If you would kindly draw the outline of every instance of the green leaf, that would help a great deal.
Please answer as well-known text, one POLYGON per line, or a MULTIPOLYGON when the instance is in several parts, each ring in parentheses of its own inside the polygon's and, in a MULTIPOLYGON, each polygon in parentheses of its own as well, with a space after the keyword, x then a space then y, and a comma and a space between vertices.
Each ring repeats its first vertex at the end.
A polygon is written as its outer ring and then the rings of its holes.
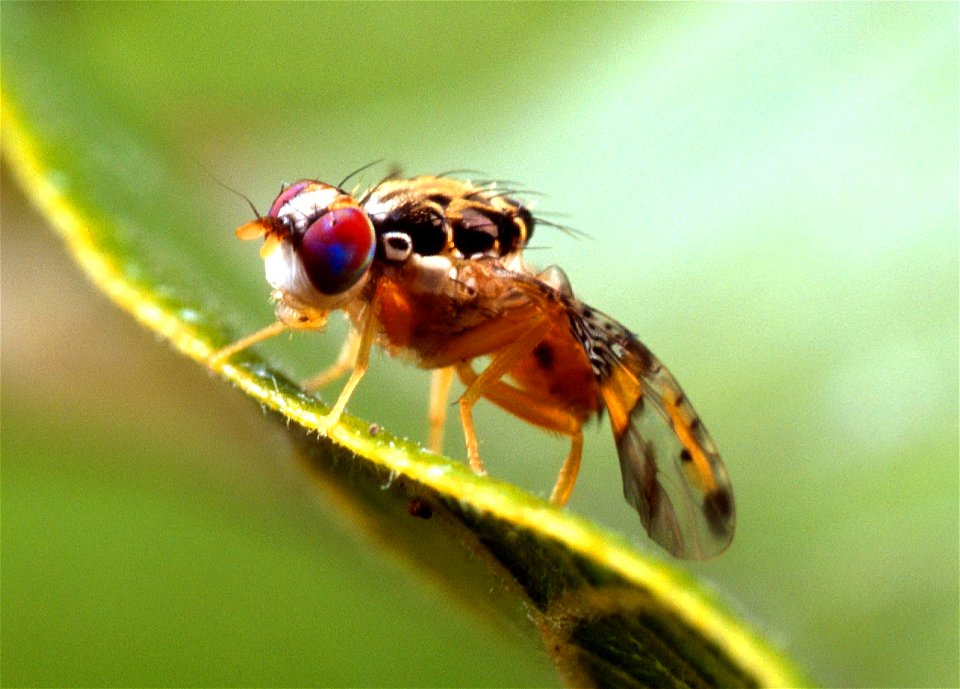
MULTIPOLYGON (((323 437, 316 432, 328 408, 254 353, 246 352, 220 372, 241 391, 289 422, 289 432, 321 488, 376 537, 445 579, 462 600, 482 603, 485 590, 471 571, 481 560, 526 610, 566 683, 578 686, 797 686, 804 681, 794 668, 713 596, 680 571, 640 555, 621 538, 504 482, 474 475, 463 463, 434 455, 385 432, 371 433, 371 422, 349 417, 323 437)), ((2 95, 3 158, 27 195, 62 238, 89 278, 112 300, 186 356, 202 364, 211 352, 241 334, 225 324, 243 317, 213 305, 210 294, 229 294, 230 285, 192 229, 204 214, 204 199, 196 187, 180 182, 182 168, 163 152, 165 145, 115 120, 78 92, 65 93, 55 102, 42 94, 49 83, 14 78, 2 95)))

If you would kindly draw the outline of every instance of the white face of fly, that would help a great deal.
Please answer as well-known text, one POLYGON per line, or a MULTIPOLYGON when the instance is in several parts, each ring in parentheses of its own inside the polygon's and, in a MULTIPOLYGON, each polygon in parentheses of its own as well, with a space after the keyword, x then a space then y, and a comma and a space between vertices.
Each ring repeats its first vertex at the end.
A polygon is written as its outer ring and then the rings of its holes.
POLYGON ((276 244, 275 248, 264 257, 264 266, 266 279, 273 289, 283 293, 295 294, 303 298, 309 298, 311 292, 315 291, 306 273, 302 262, 290 241, 285 239, 276 244))

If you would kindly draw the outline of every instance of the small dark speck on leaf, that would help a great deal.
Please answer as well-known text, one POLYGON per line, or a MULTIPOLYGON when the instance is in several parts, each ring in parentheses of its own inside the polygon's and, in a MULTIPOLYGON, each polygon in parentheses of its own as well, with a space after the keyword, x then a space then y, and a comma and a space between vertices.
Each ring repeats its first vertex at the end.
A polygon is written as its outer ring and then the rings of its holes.
POLYGON ((414 497, 409 500, 408 508, 409 514, 414 517, 422 519, 430 519, 433 513, 432 508, 429 503, 420 497, 414 497))

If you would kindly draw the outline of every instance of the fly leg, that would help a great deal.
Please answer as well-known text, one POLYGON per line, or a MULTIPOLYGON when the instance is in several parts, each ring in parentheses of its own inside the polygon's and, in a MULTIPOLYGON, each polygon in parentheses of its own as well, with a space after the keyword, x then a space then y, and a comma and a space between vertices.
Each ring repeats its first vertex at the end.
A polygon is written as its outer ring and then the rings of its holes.
MULTIPOLYGON (((483 393, 484 397, 506 411, 527 422, 547 430, 568 436, 571 441, 571 448, 562 466, 549 500, 556 505, 562 506, 567 502, 575 484, 581 463, 583 443, 582 420, 563 407, 542 399, 518 388, 498 380, 487 385, 483 393)), ((479 377, 469 364, 463 364, 457 367, 458 374, 465 385, 471 385, 479 377)))
POLYGON ((474 472, 483 476, 486 472, 480 457, 478 445, 472 414, 472 409, 477 400, 486 394, 487 390, 508 372, 520 360, 531 352, 542 340, 551 326, 551 322, 545 317, 527 325, 526 331, 518 336, 512 343, 497 353, 489 364, 469 385, 459 400, 461 420, 464 432, 469 463, 474 472))
POLYGON ((428 417, 429 427, 429 435, 428 448, 438 454, 442 451, 443 437, 447 411, 447 401, 454 374, 454 367, 445 367, 432 371, 428 417))
POLYGON ((356 329, 351 327, 350 331, 342 347, 334 364, 303 383, 303 387, 310 392, 314 392, 342 376, 352 369, 357 358, 360 342, 360 336, 356 329))
POLYGON ((352 371, 350 376, 329 414, 322 420, 320 430, 325 433, 338 422, 353 392, 368 368, 370 350, 375 338, 377 322, 376 315, 377 300, 375 298, 366 311, 361 329, 352 371))
POLYGON ((281 321, 277 320, 264 328, 248 335, 227 346, 220 349, 210 354, 207 358, 207 363, 211 368, 218 369, 231 357, 235 354, 248 348, 253 345, 276 336, 288 329, 289 326, 281 321))

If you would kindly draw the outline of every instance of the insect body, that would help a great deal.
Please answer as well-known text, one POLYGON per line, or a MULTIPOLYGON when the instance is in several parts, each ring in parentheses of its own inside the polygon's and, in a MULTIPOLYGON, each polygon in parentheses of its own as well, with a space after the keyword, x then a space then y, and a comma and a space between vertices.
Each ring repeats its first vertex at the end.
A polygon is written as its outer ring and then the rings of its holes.
POLYGON ((650 536, 676 557, 705 558, 725 550, 734 532, 734 502, 730 483, 713 441, 672 375, 634 335, 617 322, 576 299, 563 272, 554 266, 536 274, 523 261, 522 250, 531 237, 535 219, 525 206, 497 189, 440 176, 385 180, 358 197, 320 181, 304 180, 283 189, 266 214, 236 230, 241 239, 265 238, 261 253, 276 304, 277 322, 212 355, 214 362, 287 329, 321 329, 331 311, 344 309, 354 327, 336 364, 312 381, 314 388, 351 371, 348 381, 326 421, 335 424, 366 368, 373 343, 434 372, 430 406, 430 448, 439 450, 449 388, 456 374, 467 388, 458 402, 470 466, 478 473, 484 473, 473 422, 472 407, 483 397, 529 423, 570 438, 571 446, 550 498, 560 506, 568 500, 579 470, 585 421, 607 411, 620 458, 625 498, 637 511, 650 536), (489 356, 487 366, 477 372, 472 362, 489 356))

